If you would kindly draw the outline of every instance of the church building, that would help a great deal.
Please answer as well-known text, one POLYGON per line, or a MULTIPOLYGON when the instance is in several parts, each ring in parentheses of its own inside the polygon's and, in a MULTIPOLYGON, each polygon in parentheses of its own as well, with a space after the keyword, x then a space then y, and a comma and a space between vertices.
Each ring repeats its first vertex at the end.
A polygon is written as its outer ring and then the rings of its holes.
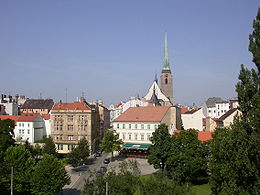
POLYGON ((172 77, 169 60, 168 51, 168 46, 167 33, 165 34, 164 47, 164 53, 163 66, 160 78, 160 86, 159 88, 158 82, 157 75, 148 92, 144 98, 144 99, 153 101, 157 106, 172 106, 173 104, 174 99, 173 98, 173 84, 172 77))

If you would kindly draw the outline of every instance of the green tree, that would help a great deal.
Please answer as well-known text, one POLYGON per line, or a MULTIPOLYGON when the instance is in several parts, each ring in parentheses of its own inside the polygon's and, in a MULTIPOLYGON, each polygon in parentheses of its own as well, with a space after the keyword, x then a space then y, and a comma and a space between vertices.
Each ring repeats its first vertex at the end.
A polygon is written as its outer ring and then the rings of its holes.
POLYGON ((164 171, 166 163, 167 160, 170 154, 169 155, 169 151, 171 147, 171 137, 169 133, 168 126, 164 124, 161 124, 153 133, 151 139, 150 139, 152 143, 151 147, 149 148, 149 152, 150 154, 148 158, 148 161, 151 165, 152 163, 155 169, 159 168, 163 171, 164 171))
POLYGON ((30 152, 26 150, 25 146, 21 145, 17 145, 19 146, 13 146, 9 147, 5 153, 4 161, 3 166, 4 164, 4 170, 2 178, 2 180, 6 185, 8 190, 9 188, 10 190, 10 179, 11 179, 10 175, 11 171, 11 167, 13 167, 14 171, 13 176, 14 186, 14 190, 20 194, 27 194, 29 193, 31 188, 30 181, 35 163, 34 159, 31 156, 30 152))
POLYGON ((183 130, 179 133, 171 137, 171 146, 168 152, 169 156, 166 162, 167 172, 169 176, 179 183, 183 183, 190 182, 195 184, 200 183, 207 182, 208 176, 207 172, 208 168, 207 166, 208 160, 209 150, 208 143, 203 143, 198 140, 198 134, 196 130, 192 129, 183 130))
POLYGON ((249 50, 253 55, 253 61, 257 67, 257 70, 252 69, 248 70, 242 64, 239 79, 240 80, 236 86, 236 90, 238 94, 239 104, 240 104, 239 108, 242 112, 242 118, 237 118, 231 128, 222 129, 218 129, 213 136, 214 138, 210 147, 211 153, 210 164, 211 176, 210 181, 212 192, 215 194, 259 194, 260 175, 259 177, 260 169, 260 146, 259 142, 260 138, 260 82, 259 74, 260 39, 260 9, 259 7, 257 16, 253 23, 253 32, 249 37, 250 42, 249 45, 249 50))
MULTIPOLYGON (((0 120, 0 178, 2 176, 4 171, 3 168, 3 160, 5 152, 7 149, 9 147, 13 145, 14 145, 15 140, 12 138, 14 135, 13 128, 14 130, 14 121, 9 119, 5 119, 7 120, 0 120)), ((2 180, 0 179, 0 191, 2 191, 2 192, 6 189, 4 184, 2 180)))
POLYGON ((259 194, 259 188, 260 178, 259 180, 260 155, 259 153, 260 149, 259 138, 257 138, 256 134, 248 135, 243 125, 243 121, 239 121, 234 124, 231 129, 217 129, 213 135, 213 139, 211 145, 211 157, 210 164, 211 176, 210 180, 211 188, 213 194, 259 194))
POLYGON ((123 143, 121 139, 119 139, 119 134, 117 134, 115 130, 106 130, 104 134, 104 136, 102 140, 101 139, 101 143, 100 145, 106 153, 107 152, 111 152, 112 156, 113 159, 113 152, 116 151, 120 151, 121 147, 121 146, 123 143))
POLYGON ((30 181, 32 186, 31 190, 33 194, 42 195, 51 195, 61 190, 63 186, 70 183, 70 178, 67 173, 64 166, 63 161, 59 160, 54 156, 52 155, 44 154, 43 159, 44 160, 39 161, 34 170, 32 177, 30 181))
POLYGON ((3 159, 3 155, 7 148, 13 145, 14 145, 15 140, 13 139, 14 133, 13 131, 14 127, 14 121, 9 119, 5 119, 7 120, 0 120, 0 163, 3 159))
POLYGON ((253 56, 253 60, 258 70, 253 69, 249 70, 242 65, 241 66, 241 70, 239 76, 239 81, 236 86, 236 90, 238 94, 239 105, 239 109, 242 111, 244 124, 243 124, 245 128, 250 135, 253 131, 257 132, 260 137, 260 76, 259 72, 260 66, 260 7, 256 18, 253 22, 253 27, 254 29, 252 33, 249 37, 250 42, 249 45, 249 50, 253 56))
POLYGON ((108 172, 103 175, 99 175, 97 176, 93 175, 87 180, 85 185, 84 188, 83 194, 88 195, 101 195, 105 194, 106 181, 108 185, 109 194, 123 194, 127 195, 130 194, 134 194, 140 181, 138 177, 136 177, 140 175, 140 170, 138 166, 136 161, 128 161, 120 163, 118 171, 112 170, 114 169, 108 171, 108 172))
POLYGON ((77 147, 73 148, 73 150, 68 154, 67 159, 68 163, 72 165, 73 167, 77 167, 78 166, 83 164, 81 163, 86 163, 88 159, 90 153, 89 149, 89 145, 88 142, 84 136, 80 141, 77 147))
POLYGON ((49 138, 44 138, 44 145, 42 149, 42 153, 45 154, 53 155, 57 157, 58 153, 57 155, 56 147, 51 137, 47 137, 49 138))

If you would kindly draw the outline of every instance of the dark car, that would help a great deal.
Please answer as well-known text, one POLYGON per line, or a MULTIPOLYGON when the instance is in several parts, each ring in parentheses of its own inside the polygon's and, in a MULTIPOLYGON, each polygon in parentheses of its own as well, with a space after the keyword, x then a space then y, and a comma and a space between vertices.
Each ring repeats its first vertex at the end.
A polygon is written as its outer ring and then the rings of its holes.
POLYGON ((97 156, 95 157, 100 157, 101 155, 102 154, 97 152, 95 155, 97 156))
POLYGON ((103 163, 105 164, 109 164, 110 162, 110 160, 108 159, 104 159, 103 163))

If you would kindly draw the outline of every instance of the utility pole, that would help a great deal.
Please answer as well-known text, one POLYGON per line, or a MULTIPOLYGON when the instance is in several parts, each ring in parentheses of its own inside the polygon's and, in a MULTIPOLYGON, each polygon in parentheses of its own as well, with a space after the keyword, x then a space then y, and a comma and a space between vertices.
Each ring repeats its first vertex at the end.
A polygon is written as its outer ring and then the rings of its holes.
POLYGON ((106 182, 106 195, 108 195, 108 182, 106 182))
POLYGON ((13 167, 11 167, 11 195, 13 195, 13 167))

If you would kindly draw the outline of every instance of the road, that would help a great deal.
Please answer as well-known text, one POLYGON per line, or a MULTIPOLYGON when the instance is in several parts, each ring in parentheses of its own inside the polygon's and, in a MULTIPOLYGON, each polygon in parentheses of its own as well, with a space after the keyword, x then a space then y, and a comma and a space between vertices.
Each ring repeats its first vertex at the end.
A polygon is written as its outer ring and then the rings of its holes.
POLYGON ((85 183, 85 181, 91 174, 91 172, 95 172, 103 165, 103 161, 105 158, 109 158, 111 155, 107 153, 103 153, 101 157, 97 157, 97 159, 93 159, 93 160, 90 164, 86 165, 73 169, 69 169, 68 172, 71 177, 71 184, 69 185, 64 186, 63 191, 63 195, 80 195, 85 183))

